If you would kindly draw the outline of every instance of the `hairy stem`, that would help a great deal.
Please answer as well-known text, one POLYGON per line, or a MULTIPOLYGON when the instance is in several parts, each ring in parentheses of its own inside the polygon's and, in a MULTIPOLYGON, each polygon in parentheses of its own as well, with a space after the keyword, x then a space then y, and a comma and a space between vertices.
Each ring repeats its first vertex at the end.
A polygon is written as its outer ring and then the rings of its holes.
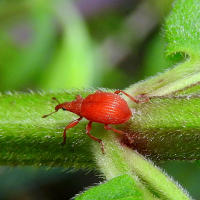
MULTIPOLYGON (((42 118, 43 115, 53 111, 56 104, 51 98, 54 97, 58 98, 61 102, 73 100, 78 93, 84 97, 95 90, 83 90, 81 91, 71 91, 28 93, 17 93, 0 95, 0 145, 1 149, 0 154, 0 163, 6 165, 31 165, 60 166, 80 168, 95 168, 95 164, 92 157, 90 148, 91 141, 85 133, 85 127, 88 121, 84 119, 75 127, 67 131, 67 142, 65 146, 61 146, 63 130, 66 125, 73 120, 79 117, 73 113, 60 111, 47 118, 42 118)), ((200 159, 200 153, 199 149, 200 143, 199 136, 200 124, 199 120, 200 106, 200 98, 198 96, 185 96, 177 98, 173 97, 165 97, 152 98, 149 102, 141 104, 132 104, 133 118, 126 123, 116 128, 126 131, 134 140, 134 143, 130 147, 154 159, 200 159)), ((91 134, 101 138, 108 134, 103 130, 103 125, 95 123, 94 124, 91 134)), ((119 138, 124 143, 125 138, 119 138)), ((99 147, 99 144, 95 144, 99 147)))
POLYGON ((108 180, 112 178, 120 175, 127 174, 131 175, 138 186, 143 189, 144 199, 154 199, 154 194, 160 199, 168 199, 185 200, 189 200, 190 198, 186 192, 182 189, 180 185, 177 184, 150 161, 146 160, 143 156, 139 154, 135 151, 133 151, 128 148, 124 146, 121 146, 117 140, 110 136, 110 138, 108 137, 104 140, 105 144, 105 148, 106 154, 102 156, 100 150, 94 146, 95 151, 96 161, 99 167, 101 172, 105 175, 108 180), (155 192, 153 194, 149 194, 151 190, 155 192), (150 191, 148 190, 149 186, 151 189, 150 191), (146 198, 145 197, 146 194, 146 198))

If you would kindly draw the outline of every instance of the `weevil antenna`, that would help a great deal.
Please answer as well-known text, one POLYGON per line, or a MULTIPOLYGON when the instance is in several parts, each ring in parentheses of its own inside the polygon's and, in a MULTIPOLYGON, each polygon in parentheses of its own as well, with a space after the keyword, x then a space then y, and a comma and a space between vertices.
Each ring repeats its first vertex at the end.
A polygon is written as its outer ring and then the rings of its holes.
POLYGON ((52 100, 56 101, 59 105, 60 104, 59 100, 55 97, 52 97, 52 100))
POLYGON ((50 113, 46 115, 43 115, 42 118, 45 118, 57 112, 58 110, 55 111, 50 113))

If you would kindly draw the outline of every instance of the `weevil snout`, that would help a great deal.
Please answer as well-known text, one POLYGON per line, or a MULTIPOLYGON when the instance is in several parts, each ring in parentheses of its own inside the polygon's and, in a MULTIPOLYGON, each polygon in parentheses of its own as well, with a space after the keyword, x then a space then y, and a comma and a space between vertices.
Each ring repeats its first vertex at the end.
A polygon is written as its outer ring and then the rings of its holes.
POLYGON ((63 107, 59 104, 56 106, 55 107, 55 111, 57 111, 63 107))
POLYGON ((60 109, 66 110, 64 107, 64 103, 61 104, 57 98, 55 97, 51 97, 53 98, 51 99, 55 101, 59 104, 55 106, 55 112, 56 112, 60 109))
POLYGON ((55 113, 60 109, 62 108, 62 104, 58 104, 55 108, 55 111, 50 113, 46 115, 43 115, 42 118, 45 118, 55 113))
POLYGON ((55 111, 58 111, 60 109, 64 110, 64 111, 68 109, 70 106, 70 102, 64 102, 66 103, 59 104, 56 106, 55 107, 55 111))

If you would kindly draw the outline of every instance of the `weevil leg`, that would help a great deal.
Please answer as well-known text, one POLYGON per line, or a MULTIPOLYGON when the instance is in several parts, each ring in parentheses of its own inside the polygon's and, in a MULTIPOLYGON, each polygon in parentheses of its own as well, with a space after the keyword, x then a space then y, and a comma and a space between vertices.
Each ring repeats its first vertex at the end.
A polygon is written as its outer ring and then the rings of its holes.
POLYGON ((136 103, 139 103, 140 101, 131 96, 125 92, 121 90, 118 90, 113 93, 117 94, 122 93, 128 97, 133 101, 136 103))
POLYGON ((125 132, 114 128, 109 125, 105 124, 104 127, 106 130, 112 130, 112 131, 121 135, 122 135, 126 136, 130 143, 132 144, 134 142, 133 139, 134 138, 132 138, 125 132))
POLYGON ((62 145, 66 144, 66 131, 71 128, 75 126, 81 121, 83 117, 81 117, 69 123, 65 128, 63 134, 63 140, 62 145))
POLYGON ((93 140, 98 142, 99 143, 100 143, 102 152, 104 155, 104 145, 101 139, 94 137, 96 136, 91 135, 90 130, 91 132, 92 125, 92 121, 91 121, 87 124, 86 129, 86 134, 93 140))
POLYGON ((113 93, 117 94, 122 93, 128 97, 133 101, 136 103, 144 103, 149 101, 149 98, 147 96, 143 95, 140 96, 144 98, 145 96, 145 99, 143 100, 139 100, 133 97, 125 92, 121 90, 118 90, 113 93))
POLYGON ((124 131, 118 130, 114 128, 109 125, 105 124, 104 127, 106 130, 111 130, 115 132, 116 133, 120 134, 121 135, 125 135, 126 133, 124 131))

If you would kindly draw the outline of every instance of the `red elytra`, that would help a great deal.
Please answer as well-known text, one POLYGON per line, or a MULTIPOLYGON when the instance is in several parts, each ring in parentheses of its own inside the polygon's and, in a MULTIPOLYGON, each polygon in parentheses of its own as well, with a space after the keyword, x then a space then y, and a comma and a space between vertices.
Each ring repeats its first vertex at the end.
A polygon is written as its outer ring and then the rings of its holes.
POLYGON ((81 121, 83 117, 89 120, 89 122, 86 127, 86 134, 92 139, 100 143, 103 154, 104 152, 104 145, 101 139, 97 138, 90 133, 92 127, 92 123, 95 122, 104 124, 104 128, 107 130, 111 130, 117 133, 123 135, 127 133, 116 129, 110 126, 110 124, 120 124, 124 123, 130 119, 132 115, 132 113, 126 101, 118 94, 122 93, 128 97, 137 104, 139 101, 128 94, 121 90, 118 90, 113 93, 109 92, 104 92, 99 90, 92 94, 89 95, 85 98, 83 98, 79 95, 77 95, 75 100, 71 102, 65 102, 60 104, 55 97, 51 98, 55 100, 59 103, 55 108, 55 111, 47 115, 44 115, 43 118, 44 118, 56 112, 60 109, 66 110, 74 113, 80 116, 79 118, 69 123, 65 128, 63 134, 63 141, 62 145, 66 143, 66 131, 71 128, 77 125, 81 121))

